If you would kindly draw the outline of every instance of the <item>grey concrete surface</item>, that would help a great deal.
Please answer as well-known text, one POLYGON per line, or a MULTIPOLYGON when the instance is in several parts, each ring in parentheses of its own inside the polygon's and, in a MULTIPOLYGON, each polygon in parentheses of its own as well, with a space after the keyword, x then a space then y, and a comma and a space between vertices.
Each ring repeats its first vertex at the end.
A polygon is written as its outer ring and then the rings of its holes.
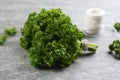
POLYGON ((0 0, 0 33, 3 33, 4 28, 11 26, 16 26, 19 31, 17 35, 13 37, 9 37, 9 38, 4 46, 0 46, 0 80, 120 80, 120 60, 115 59, 113 56, 108 54, 107 52, 109 51, 107 47, 114 39, 120 39, 113 31, 112 29, 113 25, 115 22, 120 21, 120 0, 0 0), (27 17, 30 12, 37 11, 37 12, 42 8, 50 9, 53 8, 58 8, 58 7, 62 9, 62 11, 71 17, 73 23, 75 24, 82 30, 84 26, 84 22, 85 12, 87 9, 95 7, 100 8, 105 10, 106 14, 104 18, 104 26, 105 28, 103 32, 97 36, 91 37, 86 37, 90 42, 94 42, 99 44, 99 48, 96 54, 88 56, 84 56, 80 57, 70 66, 64 69, 59 70, 51 69, 46 70, 38 69, 34 68, 36 67, 31 66, 27 57, 27 51, 21 48, 19 44, 20 32, 20 28, 22 28, 27 17))

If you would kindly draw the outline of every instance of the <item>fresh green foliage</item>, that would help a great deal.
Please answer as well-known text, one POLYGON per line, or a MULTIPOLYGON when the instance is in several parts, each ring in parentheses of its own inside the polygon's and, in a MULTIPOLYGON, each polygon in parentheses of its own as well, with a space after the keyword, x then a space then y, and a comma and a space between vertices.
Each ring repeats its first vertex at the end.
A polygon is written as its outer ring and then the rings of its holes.
POLYGON ((120 23, 118 22, 117 21, 114 25, 115 29, 118 31, 120 31, 120 23))
POLYGON ((7 28, 3 31, 8 35, 16 35, 17 31, 18 30, 14 27, 10 28, 7 28))
POLYGON ((14 27, 10 28, 6 28, 4 31, 4 34, 1 34, 0 37, 0 45, 4 45, 7 39, 7 36, 10 35, 15 35, 17 32, 16 28, 14 27))
POLYGON ((1 36, 0 34, 0 45, 4 45, 7 39, 7 35, 6 34, 2 34, 1 36))
MULTIPOLYGON (((84 38, 84 34, 74 25, 71 22, 71 21, 70 17, 66 15, 58 8, 59 9, 53 9, 49 10, 43 9, 38 13, 34 12, 30 14, 29 15, 27 20, 25 23, 24 27, 21 31, 22 36, 20 39, 20 44, 21 46, 29 51, 29 54, 28 54, 30 62, 33 66, 38 67, 57 67, 65 67, 69 65, 80 55, 81 55, 83 51, 81 47, 80 48, 81 44, 78 42, 80 41, 84 38)), ((94 48, 96 47, 91 47, 94 48)))
POLYGON ((31 64, 37 67, 56 67, 54 66, 62 67, 70 65, 78 56, 78 55, 82 54, 82 49, 80 48, 80 44, 78 44, 77 40, 81 40, 80 41, 84 38, 84 34, 80 31, 79 30, 76 26, 72 24, 69 16, 67 16, 58 8, 59 9, 54 9, 48 10, 42 9, 40 13, 32 12, 34 13, 29 14, 29 16, 26 22, 25 23, 24 27, 21 32, 22 34, 22 36, 20 40, 20 45, 24 48, 29 50, 29 57, 31 64))
POLYGON ((109 46, 110 51, 114 51, 115 52, 115 56, 118 58, 120 58, 120 40, 114 40, 109 46))

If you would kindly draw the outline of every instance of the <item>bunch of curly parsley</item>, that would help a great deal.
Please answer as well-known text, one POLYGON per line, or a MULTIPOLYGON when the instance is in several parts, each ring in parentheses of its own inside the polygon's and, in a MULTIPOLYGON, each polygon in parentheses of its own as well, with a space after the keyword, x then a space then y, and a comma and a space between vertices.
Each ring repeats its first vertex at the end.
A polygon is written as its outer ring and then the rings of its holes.
POLYGON ((73 25, 69 16, 65 15, 61 10, 62 9, 56 8, 58 9, 53 9, 49 10, 43 9, 38 13, 34 12, 30 14, 29 15, 29 16, 25 23, 24 28, 21 30, 22 36, 20 39, 20 44, 21 46, 29 51, 29 54, 28 54, 30 62, 33 66, 43 68, 60 67, 64 67, 68 66, 73 63, 73 62, 78 56, 82 54, 82 49, 79 44, 78 41, 80 41, 84 38, 84 34, 75 26, 77 25, 73 25))

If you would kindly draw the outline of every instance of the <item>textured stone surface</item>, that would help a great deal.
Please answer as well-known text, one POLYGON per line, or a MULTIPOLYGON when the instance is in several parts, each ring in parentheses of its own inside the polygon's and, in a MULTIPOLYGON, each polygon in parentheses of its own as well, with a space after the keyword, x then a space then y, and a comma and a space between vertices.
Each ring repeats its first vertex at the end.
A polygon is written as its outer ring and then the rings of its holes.
POLYGON ((120 78, 120 60, 115 59, 113 56, 108 54, 108 44, 112 42, 112 40, 116 39, 120 39, 120 38, 116 36, 114 32, 112 30, 112 26, 116 21, 120 21, 120 8, 119 10, 120 4, 120 0, 69 0, 0 0, 0 33, 3 33, 4 28, 8 27, 9 26, 16 26, 19 31, 19 33, 14 37, 9 37, 9 38, 4 46, 0 46, 0 80, 119 80, 120 78), (57 8, 57 7, 61 8, 64 13, 65 13, 71 17, 73 23, 77 25, 80 29, 83 29, 84 25, 84 23, 85 11, 90 8, 96 7, 104 9, 106 13, 106 15, 104 18, 104 24, 105 30, 100 35, 92 37, 86 37, 88 38, 90 42, 94 42, 99 44, 99 48, 97 52, 97 53, 92 55, 79 57, 72 65, 64 69, 58 70, 51 69, 47 70, 37 69, 30 65, 29 61, 27 57, 27 51, 26 51, 20 47, 19 43, 20 33, 20 28, 22 28, 27 17, 29 13, 34 11, 38 11, 42 8, 50 9, 51 8, 57 8))

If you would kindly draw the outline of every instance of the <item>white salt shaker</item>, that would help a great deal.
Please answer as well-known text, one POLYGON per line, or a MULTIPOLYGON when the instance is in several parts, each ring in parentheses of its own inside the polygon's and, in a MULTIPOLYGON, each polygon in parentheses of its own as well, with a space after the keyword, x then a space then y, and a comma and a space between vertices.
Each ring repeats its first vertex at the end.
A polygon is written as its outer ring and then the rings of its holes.
POLYGON ((91 35, 95 34, 100 33, 100 32, 102 29, 103 16, 105 15, 105 14, 104 10, 97 8, 90 8, 92 9, 88 9, 86 13, 85 25, 85 29, 84 29, 87 34, 93 34, 91 35))

